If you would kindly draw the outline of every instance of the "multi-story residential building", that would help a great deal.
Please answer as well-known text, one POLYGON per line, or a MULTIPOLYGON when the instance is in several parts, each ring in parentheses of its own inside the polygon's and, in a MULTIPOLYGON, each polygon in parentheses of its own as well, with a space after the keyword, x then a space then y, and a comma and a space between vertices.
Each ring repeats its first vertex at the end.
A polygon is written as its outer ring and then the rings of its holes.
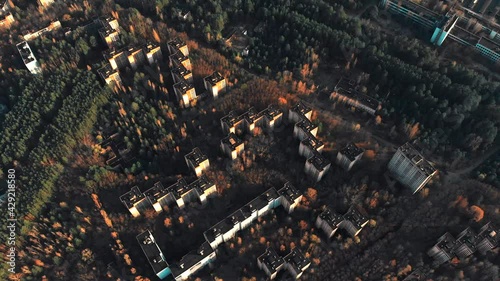
POLYGON ((45 8, 53 4, 55 0, 38 0, 39 5, 45 8))
POLYGON ((294 137, 299 139, 301 141, 311 136, 316 137, 318 130, 318 126, 314 124, 310 121, 306 119, 303 119, 295 124, 294 129, 294 137))
POLYGON ((157 62, 161 60, 163 56, 160 46, 156 43, 151 42, 144 45, 143 51, 145 55, 146 59, 150 65, 152 65, 157 62))
POLYGON ((129 47, 127 50, 127 57, 130 67, 135 70, 140 65, 141 65, 145 64, 146 60, 146 58, 142 48, 138 47, 129 47))
POLYGON ((302 193, 294 187, 291 183, 287 182, 282 188, 278 190, 278 194, 280 195, 280 203, 287 212, 290 213, 299 205, 303 197, 302 193))
POLYGON ((163 279, 170 275, 171 271, 167 262, 162 252, 158 246, 151 232, 147 230, 136 237, 141 247, 141 248, 158 278, 163 279))
POLYGON ((247 204, 240 209, 242 213, 244 218, 240 223, 242 229, 244 229, 248 227, 252 222, 258 218, 257 211, 257 209, 251 202, 247 204))
POLYGON ((164 187, 161 183, 162 182, 158 182, 153 185, 153 187, 145 191, 144 194, 157 213, 162 211, 164 206, 168 206, 170 204, 174 201, 173 197, 169 189, 164 187))
POLYGON ((376 111, 381 109, 381 102, 373 98, 366 95, 360 93, 355 90, 355 85, 354 81, 341 78, 340 80, 334 88, 334 91, 330 94, 330 99, 343 103, 366 112, 371 115, 375 115, 376 111))
POLYGON ((214 72, 214 73, 204 78, 204 83, 205 89, 211 93, 214 98, 217 98, 219 94, 225 92, 226 88, 226 79, 218 72, 214 72))
POLYGON ((312 109, 305 105, 301 102, 299 102, 289 110, 288 118, 289 122, 298 122, 303 119, 305 118, 306 119, 311 120, 312 114, 312 109))
POLYGON ((309 158, 313 156, 315 152, 320 152, 322 151, 324 147, 324 143, 315 137, 311 135, 310 136, 301 141, 299 147, 299 155, 300 155, 306 158, 309 158))
POLYGON ((96 19, 95 22, 103 27, 108 26, 115 30, 119 30, 120 26, 119 25, 118 20, 113 17, 109 16, 110 17, 101 17, 96 19))
POLYGON ((22 58, 25 65, 29 71, 33 74, 38 74, 42 72, 42 70, 40 64, 35 57, 29 45, 26 41, 17 44, 16 46, 22 58))
POLYGON ((470 227, 469 227, 460 233, 456 241, 457 245, 454 250, 455 254, 461 259, 464 259, 473 254, 476 250, 476 241, 478 237, 470 227))
POLYGON ((185 67, 181 65, 182 66, 176 67, 174 67, 171 71, 172 76, 174 83, 178 83, 182 81, 186 81, 191 84, 193 83, 193 76, 191 71, 186 69, 185 67))
POLYGON ((37 31, 33 32, 29 32, 23 35, 24 39, 27 41, 29 41, 37 38, 41 36, 46 33, 56 30, 61 28, 61 24, 60 21, 55 21, 53 22, 52 22, 47 26, 37 31))
POLYGON ((179 262, 171 265, 170 270, 176 281, 181 281, 188 280, 190 276, 198 271, 208 264, 214 261, 216 257, 216 253, 206 241, 200 247, 200 248, 183 256, 179 262))
POLYGON ((283 258, 277 255, 277 254, 274 249, 269 247, 266 250, 262 255, 257 258, 257 263, 259 268, 265 271, 265 272, 269 277, 270 280, 273 280, 277 275, 280 270, 285 267, 285 262, 283 258))
POLYGON ((490 222, 489 222, 481 228, 479 232, 477 243, 476 247, 481 254, 484 254, 489 251, 497 247, 499 243, 500 229, 498 228, 490 222))
POLYGON ((210 165, 209 160, 206 155, 203 154, 198 147, 196 147, 191 152, 186 155, 185 156, 185 160, 188 166, 189 167, 193 169, 197 177, 200 177, 204 171, 208 169, 210 165))
POLYGON ((316 227, 322 229, 328 237, 329 238, 331 238, 336 232, 344 220, 343 216, 340 215, 334 212, 330 209, 329 208, 325 208, 325 210, 317 216, 316 223, 315 222, 316 227))
POLYGON ((191 105, 191 101, 195 100, 197 96, 196 91, 193 85, 185 81, 181 81, 173 85, 174 90, 176 97, 180 104, 182 104, 186 107, 188 107, 191 105))
POLYGON ((0 28, 10 28, 11 25, 15 20, 13 16, 10 12, 6 12, 0 11, 0 28))
POLYGON ((182 53, 185 57, 189 56, 189 51, 186 43, 184 42, 179 38, 174 38, 173 40, 169 41, 167 45, 168 47, 169 52, 171 55, 177 53, 175 52, 179 52, 182 53))
POLYGON ((203 233, 206 239, 213 249, 217 248, 220 243, 226 242, 232 239, 235 235, 237 231, 239 231, 240 226, 239 222, 233 221, 231 217, 227 217, 219 222, 211 228, 203 233))
POLYGON ((175 52, 169 56, 170 63, 170 67, 172 68, 181 66, 181 65, 185 67, 188 70, 192 71, 192 66, 189 58, 182 53, 180 52, 175 52))
POLYGON ((349 143, 349 144, 337 153, 336 162, 337 164, 347 171, 348 171, 359 161, 360 161, 364 153, 364 151, 362 148, 358 148, 354 143, 349 143))
POLYGON ((223 132, 228 133, 235 133, 242 128, 241 126, 243 125, 244 121, 244 117, 243 115, 239 116, 236 115, 234 111, 230 111, 229 114, 221 118, 221 125, 223 132))
POLYGON ((143 193, 139 190, 138 186, 134 186, 130 191, 120 196, 120 199, 134 217, 138 217, 140 214, 140 212, 145 210, 148 206, 148 201, 143 193))
POLYGON ((442 236, 438 240, 438 241, 427 253, 430 257, 434 258, 434 265, 440 265, 452 259, 455 255, 454 250, 457 245, 455 238, 451 234, 447 232, 442 236))
POLYGON ((425 186, 437 172, 437 171, 411 144, 407 143, 398 149, 388 164, 388 168, 392 176, 403 185, 409 187, 414 194, 418 192, 421 188, 425 186))
POLYGON ((124 50, 120 50, 110 49, 103 52, 104 59, 108 61, 111 66, 113 70, 119 69, 123 69, 129 66, 129 62, 127 52, 124 50))
POLYGON ((264 121, 265 119, 265 124, 268 129, 273 130, 275 126, 279 126, 281 124, 283 115, 283 111, 275 106, 274 105, 270 105, 263 111, 264 121))
POLYGON ((306 163, 305 164, 305 173, 312 178, 317 182, 319 182, 329 169, 331 165, 331 162, 320 154, 319 152, 315 152, 313 156, 307 159, 306 163))
POLYGON ((221 140, 221 148, 223 152, 234 160, 235 159, 244 151, 244 142, 240 139, 233 133, 230 133, 229 135, 221 140))
POLYGON ((243 114, 243 119, 245 123, 246 127, 246 129, 248 132, 253 134, 255 128, 260 125, 262 124, 264 115, 263 116, 262 112, 257 112, 252 106, 248 111, 243 114))
POLYGON ((355 207, 351 207, 348 211, 343 217, 344 219, 340 226, 341 227, 347 231, 350 235, 354 237, 358 235, 365 225, 369 222, 368 218, 361 214, 361 212, 355 207))
POLYGON ((109 48, 112 48, 116 46, 118 41, 120 40, 120 36, 119 35, 120 33, 119 28, 113 28, 109 23, 105 21, 102 28, 99 29, 98 32, 101 38, 106 44, 109 48))
POLYGON ((207 199, 210 195, 214 194, 218 191, 217 190, 216 184, 211 181, 204 175, 203 174, 200 178, 190 184, 190 188, 194 190, 196 193, 199 200, 202 204, 206 203, 207 199))
POLYGON ((121 78, 117 69, 113 69, 109 63, 106 63, 103 67, 97 70, 97 71, 99 75, 106 84, 112 86, 117 85, 117 86, 122 84, 122 82, 121 78))
POLYGON ((306 259, 302 252, 297 248, 293 248, 291 252, 284 257, 285 265, 285 267, 295 279, 297 279, 301 277, 304 272, 308 269, 311 263, 310 260, 306 259))
POLYGON ((185 179, 181 178, 182 179, 178 179, 178 181, 167 188, 173 199, 176 203, 176 205, 180 208, 184 208, 185 204, 193 199, 193 191, 190 186, 186 183, 185 179))

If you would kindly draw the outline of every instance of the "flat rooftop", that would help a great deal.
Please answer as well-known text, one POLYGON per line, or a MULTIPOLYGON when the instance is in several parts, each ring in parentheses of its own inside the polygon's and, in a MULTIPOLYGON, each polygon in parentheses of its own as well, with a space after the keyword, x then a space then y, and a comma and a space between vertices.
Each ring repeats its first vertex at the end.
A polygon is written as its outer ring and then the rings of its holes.
POLYGON ((485 238, 489 240, 494 246, 498 245, 500 233, 500 229, 497 228, 493 223, 489 222, 481 228, 479 234, 480 237, 484 239, 485 238))
POLYGON ((144 50, 149 53, 150 52, 158 48, 160 48, 159 44, 158 44, 154 42, 149 42, 144 45, 144 50))
POLYGON ((115 49, 109 49, 104 51, 103 50, 103 54, 104 58, 109 60, 110 59, 118 57, 118 56, 125 55, 125 51, 122 49, 117 50, 115 49))
POLYGON ((309 132, 317 128, 318 126, 313 123, 307 119, 302 119, 302 120, 296 123, 296 125, 297 127, 302 129, 307 132, 309 132))
POLYGON ((341 79, 335 88, 335 92, 340 95, 346 98, 351 99, 374 110, 378 108, 381 103, 381 102, 367 95, 361 93, 355 90, 354 87, 351 87, 350 83, 341 83, 343 79, 341 79))
POLYGON ((269 189, 260 195, 259 196, 261 199, 269 203, 279 198, 280 195, 278 193, 275 188, 271 188, 269 189))
POLYGON ((185 155, 185 158, 192 162, 195 166, 197 166, 206 160, 208 160, 207 156, 203 154, 199 148, 197 147, 195 147, 191 152, 185 155))
POLYGON ((289 203, 293 202, 301 196, 303 194, 290 183, 288 181, 282 188, 278 190, 278 194, 281 196, 283 196, 289 203))
POLYGON ((399 148, 399 149, 407 158, 411 159, 412 162, 414 166, 416 166, 423 172, 428 176, 429 176, 436 172, 436 170, 415 148, 414 146, 413 146, 409 143, 405 143, 404 145, 399 148))
POLYGON ((138 186, 134 186, 130 191, 120 196, 120 200, 129 208, 133 207, 134 205, 145 198, 145 196, 140 190, 138 186))
POLYGON ((229 145, 229 147, 233 150, 234 150, 240 145, 244 142, 233 133, 229 133, 229 135, 221 140, 222 143, 225 144, 229 145))
POLYGON ((136 237, 140 245, 142 250, 146 256, 155 273, 156 274, 160 272, 169 266, 165 259, 152 234, 149 230, 147 230, 136 237))
POLYGON ((31 62, 36 60, 29 45, 26 41, 21 42, 16 45, 24 63, 27 64, 31 62))
POLYGON ((153 187, 145 191, 144 194, 147 197, 153 202, 156 202, 168 194, 171 191, 169 189, 164 187, 161 183, 162 182, 156 182, 153 186, 153 187))
POLYGON ((269 105, 266 109, 261 112, 269 119, 273 119, 278 116, 283 114, 283 111, 277 107, 273 105, 269 105))
POLYGON ((452 254, 454 249, 456 245, 456 241, 455 238, 449 233, 447 231, 444 235, 439 238, 438 243, 436 243, 436 245, 440 250, 444 251, 449 254, 452 254))
POLYGON ((166 189, 173 194, 176 199, 178 199, 182 197, 189 192, 190 192, 191 188, 187 184, 184 178, 181 178, 175 183, 171 185, 166 189))
POLYGON ((191 84, 186 81, 181 81, 173 85, 173 87, 183 94, 194 88, 192 84, 191 84))
POLYGON ((304 115, 309 112, 312 111, 311 108, 310 108, 301 102, 298 102, 296 105, 291 108, 292 111, 297 113, 301 115, 304 115))
POLYGON ((325 210, 321 213, 320 213, 319 217, 332 227, 338 227, 340 223, 344 220, 343 216, 339 214, 334 212, 329 208, 325 208, 325 210))
POLYGON ((183 77, 192 73, 191 71, 187 69, 181 64, 179 67, 173 67, 171 71, 172 73, 177 74, 183 77))
POLYGON ((214 251, 207 242, 204 242, 196 251, 192 251, 187 254, 183 256, 179 262, 171 265, 170 268, 173 276, 179 276, 183 273, 196 265, 204 259, 214 253, 214 251))
POLYGON ((327 166, 331 164, 332 163, 318 152, 315 152, 313 156, 306 160, 308 162, 313 165, 316 169, 320 171, 324 170, 327 166))
POLYGON ((301 272, 305 270, 305 268, 310 264, 310 260, 306 259, 302 252, 299 249, 295 248, 291 250, 291 252, 284 257, 285 262, 286 262, 295 269, 295 271, 301 272))
POLYGON ((340 153, 347 157, 350 161, 354 161, 357 156, 364 153, 364 150, 360 148, 359 148, 353 143, 349 143, 347 146, 340 150, 340 153))
POLYGON ((219 82, 225 79, 224 78, 219 72, 215 72, 210 75, 204 78, 204 80, 208 82, 213 86, 214 86, 219 82))
POLYGON ((360 228, 368 222, 368 218, 367 218, 363 215, 361 213, 356 207, 351 207, 345 215, 343 216, 345 220, 347 220, 353 224, 356 228, 360 228))
POLYGON ((475 249, 476 248, 477 236, 474 232, 470 227, 467 227, 466 229, 459 234, 457 239, 455 240, 460 244, 458 245, 462 245, 464 244, 471 249, 475 249))
POLYGON ((208 242, 212 242, 216 240, 217 238, 218 237, 226 233, 232 229, 234 228, 234 224, 230 219, 226 218, 225 218, 206 231, 205 230, 204 234, 208 242))
POLYGON ((268 201, 261 197, 262 196, 258 196, 255 198, 247 204, 250 208, 250 209, 254 209, 259 210, 263 208, 268 205, 268 201))
POLYGON ((179 38, 177 37, 168 42, 168 46, 169 45, 177 49, 179 49, 184 46, 186 46, 186 43, 179 38))
POLYGON ((302 144, 313 149, 314 150, 316 150, 325 144, 323 142, 312 135, 309 135, 307 138, 302 141, 302 144))
POLYGON ((261 112, 257 112, 254 107, 251 107, 250 109, 243 114, 243 118, 249 123, 254 123, 255 121, 263 116, 263 113, 261 112))
POLYGON ((199 193, 204 193, 204 191, 210 188, 214 185, 214 183, 210 181, 206 175, 202 175, 202 176, 193 182, 189 185, 191 189, 195 189, 199 191, 201 192, 199 193))
POLYGON ((169 56, 170 59, 174 61, 175 61, 180 64, 181 63, 187 60, 189 60, 189 58, 182 53, 178 51, 173 54, 169 56))
POLYGON ((118 70, 113 70, 110 64, 108 63, 106 63, 103 67, 97 70, 97 71, 100 75, 104 77, 108 77, 114 74, 118 73, 118 70))
POLYGON ((237 116, 234 111, 230 111, 227 115, 221 118, 221 122, 225 123, 226 124, 230 127, 231 127, 235 124, 243 120, 243 116, 237 116))
POLYGON ((265 265, 268 270, 272 273, 277 271, 279 267, 281 267, 285 262, 283 258, 277 255, 277 254, 273 248, 270 247, 266 249, 266 250, 262 255, 258 257, 258 259, 261 263, 265 265))

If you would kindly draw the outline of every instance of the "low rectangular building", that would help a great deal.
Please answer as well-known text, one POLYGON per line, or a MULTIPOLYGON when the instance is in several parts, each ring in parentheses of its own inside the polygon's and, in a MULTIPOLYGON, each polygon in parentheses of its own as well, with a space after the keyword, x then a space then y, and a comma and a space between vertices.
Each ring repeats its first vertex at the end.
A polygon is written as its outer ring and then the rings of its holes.
POLYGON ((381 102, 375 99, 364 94, 360 93, 355 90, 355 85, 354 81, 342 78, 337 84, 334 89, 330 96, 330 99, 343 103, 366 112, 371 115, 375 115, 376 111, 381 109, 381 102))
POLYGON ((295 138, 297 138, 301 141, 311 136, 316 137, 318 129, 318 126, 314 124, 307 119, 303 119, 295 124, 293 133, 295 138))
POLYGON ((180 104, 184 105, 185 107, 189 107, 192 101, 196 99, 196 91, 193 85, 185 81, 181 81, 173 85, 174 90, 176 97, 180 104))
POLYGON ((344 169, 344 170, 349 171, 354 165, 356 163, 361 160, 362 157, 364 153, 364 151, 362 148, 358 148, 354 143, 349 143, 347 146, 340 150, 337 154, 336 163, 344 169))
POLYGON ((221 118, 221 125, 223 132, 228 133, 236 133, 241 127, 244 121, 243 120, 243 116, 237 116, 234 111, 230 111, 227 115, 221 118))
POLYGON ((321 229, 324 231, 328 238, 331 238, 336 232, 340 226, 344 219, 343 216, 340 215, 334 212, 330 209, 329 208, 325 208, 325 210, 317 216, 316 223, 315 222, 316 227, 321 229))
POLYGON ((311 263, 303 254, 298 248, 294 248, 291 252, 284 257, 285 264, 285 268, 289 271, 292 276, 296 279, 300 278, 304 272, 308 269, 311 263))
POLYGON ((287 182, 282 188, 278 190, 278 194, 280 195, 280 203, 287 212, 290 213, 299 205, 303 197, 302 193, 294 187, 291 183, 287 182))
POLYGON ((176 67, 174 67, 171 71, 172 76, 174 83, 178 83, 182 81, 187 81, 187 82, 192 84, 193 82, 193 76, 191 71, 186 69, 185 67, 181 65, 182 66, 176 67))
POLYGON ((17 44, 16 46, 27 69, 33 74, 38 74, 42 72, 42 70, 40 64, 35 57, 29 45, 26 41, 17 44))
POLYGON ((313 156, 306 160, 305 167, 305 173, 312 178, 317 182, 319 182, 322 178, 328 171, 331 165, 331 162, 320 154, 319 152, 315 152, 313 156))
POLYGON ((181 281, 188 280, 190 276, 198 271, 208 264, 214 261, 216 257, 216 253, 207 242, 204 242, 198 250, 189 253, 182 257, 179 262, 171 265, 170 267, 172 274, 175 278, 176 281, 181 281))
POLYGON ((284 259, 282 257, 278 256, 274 249, 272 248, 267 248, 265 252, 260 256, 257 259, 257 263, 259 268, 265 271, 265 273, 269 276, 270 280, 273 280, 277 275, 280 270, 284 267, 285 263, 284 259))
POLYGON ((151 232, 147 230, 136 237, 140 245, 142 250, 156 275, 161 279, 165 278, 172 273, 170 269, 169 265, 166 261, 164 256, 162 252, 158 246, 151 232))
POLYGON ((213 96, 214 98, 218 98, 219 93, 225 92, 226 88, 226 79, 218 72, 214 72, 214 73, 204 78, 204 85, 206 90, 210 92, 213 96))
POLYGON ((170 67, 178 67, 182 65, 183 66, 188 70, 192 71, 192 66, 189 58, 182 53, 180 52, 175 52, 169 56, 170 63, 170 67))
POLYGON ((185 156, 185 160, 188 166, 188 167, 192 168, 197 176, 198 177, 200 177, 204 171, 208 169, 210 165, 209 160, 206 155, 203 154, 198 147, 195 147, 191 152, 186 155, 185 156))
POLYGON ((185 57, 189 56, 189 51, 186 43, 179 38, 177 37, 167 43, 168 49, 170 54, 174 54, 174 53, 178 52, 182 53, 185 57))
POLYGON ((346 214, 343 215, 344 221, 339 225, 344 229, 353 237, 357 236, 359 233, 363 228, 369 221, 369 219, 364 216, 356 207, 351 207, 346 214))
POLYGON ((230 133, 229 135, 221 140, 221 148, 223 152, 233 160, 237 158, 244 150, 244 142, 240 139, 233 133, 230 133))
POLYGON ((312 115, 312 109, 307 106, 301 102, 299 102, 289 110, 288 118, 289 122, 293 122, 294 123, 298 122, 303 119, 308 119, 310 122, 312 115))
POLYGON ((311 135, 310 135, 300 142, 299 149, 299 155, 309 158, 313 156, 315 152, 320 152, 322 151, 324 147, 324 143, 322 141, 311 135))
POLYGON ((447 232, 442 236, 438 240, 438 241, 427 253, 430 257, 434 258, 434 265, 440 265, 451 260, 455 254, 453 250, 457 245, 455 238, 451 234, 447 232))
POLYGON ((130 191, 120 196, 120 199, 134 217, 138 217, 139 216, 141 211, 144 211, 147 207, 149 203, 144 194, 139 190, 138 186, 134 186, 130 191))

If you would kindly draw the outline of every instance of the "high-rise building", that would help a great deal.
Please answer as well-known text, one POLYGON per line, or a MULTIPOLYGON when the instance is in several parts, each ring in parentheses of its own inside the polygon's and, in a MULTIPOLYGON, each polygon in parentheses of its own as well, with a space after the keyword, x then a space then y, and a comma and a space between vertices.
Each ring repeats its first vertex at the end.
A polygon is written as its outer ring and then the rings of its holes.
POLYGON ((353 167, 356 162, 360 161, 364 153, 363 149, 359 148, 353 143, 349 143, 348 145, 338 152, 336 160, 336 163, 341 166, 341 167, 347 171, 348 171, 353 167))
POLYGON ((215 72, 210 75, 204 78, 204 83, 205 89, 211 93, 214 98, 218 97, 219 93, 225 92, 226 88, 226 80, 219 72, 215 72))
POLYGON ((284 267, 285 263, 284 259, 277 254, 273 248, 267 248, 265 252, 260 256, 257 259, 257 263, 259 268, 265 271, 267 275, 268 275, 270 280, 273 280, 277 275, 280 270, 284 267))
POLYGON ((388 168, 392 176, 403 185, 409 187, 414 194, 418 192, 423 186, 425 186, 437 172, 437 171, 411 144, 407 143, 398 148, 398 149, 388 164, 388 168))
POLYGON ((198 147, 196 147, 189 153, 185 155, 185 159, 188 166, 194 170, 197 177, 200 177, 204 171, 208 169, 210 165, 209 160, 206 155, 203 154, 198 147))

